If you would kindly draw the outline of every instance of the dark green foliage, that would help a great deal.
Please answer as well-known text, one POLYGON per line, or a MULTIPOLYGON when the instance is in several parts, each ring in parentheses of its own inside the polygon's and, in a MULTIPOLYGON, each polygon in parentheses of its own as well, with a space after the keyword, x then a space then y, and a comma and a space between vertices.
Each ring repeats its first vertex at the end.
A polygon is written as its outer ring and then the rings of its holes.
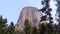
POLYGON ((60 0, 56 0, 57 4, 57 9, 56 13, 57 17, 58 17, 59 17, 59 18, 57 18, 56 17, 56 19, 58 23, 58 27, 57 31, 58 29, 58 34, 60 34, 60 6, 60 0))
POLYGON ((7 20, 8 19, 3 19, 1 15, 0 18, 0 34, 15 34, 14 30, 15 32, 15 28, 13 22, 11 22, 11 23, 8 27, 7 20))
POLYGON ((9 34, 15 34, 15 27, 13 22, 11 22, 8 28, 9 34))
POLYGON ((41 23, 43 24, 39 24, 39 26, 38 33, 41 34, 48 34, 48 29, 47 24, 41 23))
POLYGON ((25 26, 24 30, 25 34, 30 34, 30 32, 31 28, 30 30, 31 27, 29 23, 28 19, 26 19, 24 24, 25 26))
MULTIPOLYGON (((59 34, 60 32, 60 28, 57 28, 60 26, 55 24, 50 25, 49 23, 45 24, 41 23, 43 24, 39 24, 39 29, 35 28, 37 27, 32 27, 31 29, 31 25, 30 25, 28 20, 26 19, 24 24, 25 26, 24 31, 20 31, 16 33, 14 23, 12 21, 8 27, 8 24, 5 23, 7 23, 7 19, 3 19, 1 15, 0 17, 0 34, 59 34)), ((42 19, 44 20, 43 17, 42 19)), ((52 19, 52 18, 51 17, 51 19, 52 19)))
POLYGON ((38 34, 38 31, 36 27, 33 27, 32 32, 32 34, 38 34))
POLYGON ((42 0, 42 5, 45 6, 41 9, 44 14, 45 12, 45 15, 41 17, 42 21, 47 20, 48 20, 51 25, 53 22, 52 20, 54 19, 51 17, 51 13, 52 9, 51 9, 49 4, 50 0, 42 0), (48 17, 47 18, 47 16, 48 16, 48 17), (43 19, 42 20, 42 18, 43 18, 43 19))
POLYGON ((44 24, 39 25, 42 27, 39 27, 39 34, 44 34, 45 32, 44 24))
POLYGON ((19 34, 24 34, 24 32, 22 31, 17 31, 14 33, 19 34))
POLYGON ((3 19, 1 15, 0 18, 0 34, 4 34, 5 33, 5 29, 7 21, 7 19, 3 19))
POLYGON ((18 32, 21 34, 24 34, 24 32, 22 31, 18 32))
MULTIPOLYGON (((41 21, 49 21, 49 23, 47 25, 47 30, 46 30, 48 34, 54 34, 52 33, 53 31, 53 25, 52 27, 53 20, 52 22, 53 18, 51 17, 51 13, 52 9, 50 7, 50 2, 49 4, 50 0, 42 0, 42 5, 45 6, 41 9, 44 14, 45 12, 45 15, 41 17, 41 21)), ((43 28, 42 29, 41 34, 42 34, 46 33, 43 31, 45 31, 45 27, 42 25, 43 28)))
POLYGON ((40 22, 45 21, 47 17, 45 16, 41 17, 41 18, 40 22))

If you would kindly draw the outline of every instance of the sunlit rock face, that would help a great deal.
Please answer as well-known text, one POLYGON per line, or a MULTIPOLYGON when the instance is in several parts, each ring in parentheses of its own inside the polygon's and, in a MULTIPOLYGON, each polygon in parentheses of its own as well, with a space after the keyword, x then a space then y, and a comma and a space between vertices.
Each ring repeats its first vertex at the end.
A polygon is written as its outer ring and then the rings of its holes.
POLYGON ((24 7, 21 12, 19 18, 15 27, 16 30, 23 30, 24 28, 24 24, 26 19, 28 19, 30 24, 31 24, 32 27, 36 26, 37 28, 39 24, 42 16, 41 11, 38 11, 38 9, 34 7, 24 7))

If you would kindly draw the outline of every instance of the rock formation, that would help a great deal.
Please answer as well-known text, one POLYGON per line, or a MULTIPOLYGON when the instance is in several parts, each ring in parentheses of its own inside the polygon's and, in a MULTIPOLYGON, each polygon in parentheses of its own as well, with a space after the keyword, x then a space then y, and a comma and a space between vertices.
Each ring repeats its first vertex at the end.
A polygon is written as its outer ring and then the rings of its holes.
POLYGON ((41 19, 42 15, 40 11, 38 11, 38 9, 34 7, 24 7, 21 12, 19 18, 15 27, 16 30, 23 30, 24 26, 24 23, 26 19, 28 19, 30 24, 31 24, 32 28, 34 26, 38 27, 39 24, 41 19))

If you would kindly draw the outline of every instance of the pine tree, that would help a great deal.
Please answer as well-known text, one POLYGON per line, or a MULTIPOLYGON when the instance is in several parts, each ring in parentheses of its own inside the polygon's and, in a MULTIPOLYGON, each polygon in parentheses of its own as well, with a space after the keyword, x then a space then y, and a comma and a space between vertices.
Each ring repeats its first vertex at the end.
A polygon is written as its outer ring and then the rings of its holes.
POLYGON ((5 29, 7 21, 7 19, 3 19, 1 15, 0 18, 0 34, 4 34, 5 33, 5 29))
POLYGON ((57 4, 56 3, 57 9, 56 14, 59 18, 58 17, 59 26, 60 24, 60 0, 56 0, 57 4))
POLYGON ((26 19, 24 25, 25 25, 24 30, 25 34, 30 34, 31 32, 30 33, 31 27, 29 23, 28 19, 26 19))
POLYGON ((56 24, 52 25, 54 26, 54 34, 58 34, 58 25, 56 24))
POLYGON ((48 28, 49 28, 48 31, 49 33, 47 34, 52 34, 53 28, 52 30, 52 26, 53 20, 52 22, 53 18, 51 17, 51 13, 52 9, 51 9, 49 4, 50 0, 42 0, 42 4, 44 7, 40 10, 44 13, 46 14, 40 18, 43 19, 40 21, 49 21, 48 28))
POLYGON ((8 33, 6 34, 15 34, 15 27, 13 22, 11 22, 8 28, 8 33))
POLYGON ((38 31, 39 29, 39 34, 45 34, 45 30, 46 30, 44 23, 40 24, 39 23, 39 28, 38 31))
POLYGON ((58 23, 58 34, 60 34, 60 4, 60 0, 56 0, 57 4, 57 12, 56 10, 57 15, 59 18, 57 19, 58 23))
POLYGON ((36 27, 33 27, 32 32, 32 34, 38 34, 38 31, 36 27))
POLYGON ((57 31, 58 29, 58 34, 60 34, 60 23, 58 23, 58 28, 57 31))
POLYGON ((52 22, 53 18, 51 17, 51 13, 52 9, 51 9, 49 4, 50 0, 43 0, 42 3, 44 7, 41 9, 43 13, 44 11, 45 15, 42 17, 46 20, 48 20, 50 24, 54 23, 52 22), (46 18, 47 19, 45 19, 45 18, 46 18))

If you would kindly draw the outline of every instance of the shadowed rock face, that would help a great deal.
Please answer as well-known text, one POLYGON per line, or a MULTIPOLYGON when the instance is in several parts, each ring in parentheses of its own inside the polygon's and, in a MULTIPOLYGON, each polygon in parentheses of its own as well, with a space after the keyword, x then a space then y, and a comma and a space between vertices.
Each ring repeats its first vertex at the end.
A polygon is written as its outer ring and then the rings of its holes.
POLYGON ((42 15, 40 11, 38 11, 38 9, 34 7, 24 7, 21 12, 19 18, 15 27, 16 30, 23 30, 24 26, 24 23, 26 19, 28 19, 30 24, 31 24, 32 27, 36 26, 37 28, 39 24, 41 19, 42 15))

